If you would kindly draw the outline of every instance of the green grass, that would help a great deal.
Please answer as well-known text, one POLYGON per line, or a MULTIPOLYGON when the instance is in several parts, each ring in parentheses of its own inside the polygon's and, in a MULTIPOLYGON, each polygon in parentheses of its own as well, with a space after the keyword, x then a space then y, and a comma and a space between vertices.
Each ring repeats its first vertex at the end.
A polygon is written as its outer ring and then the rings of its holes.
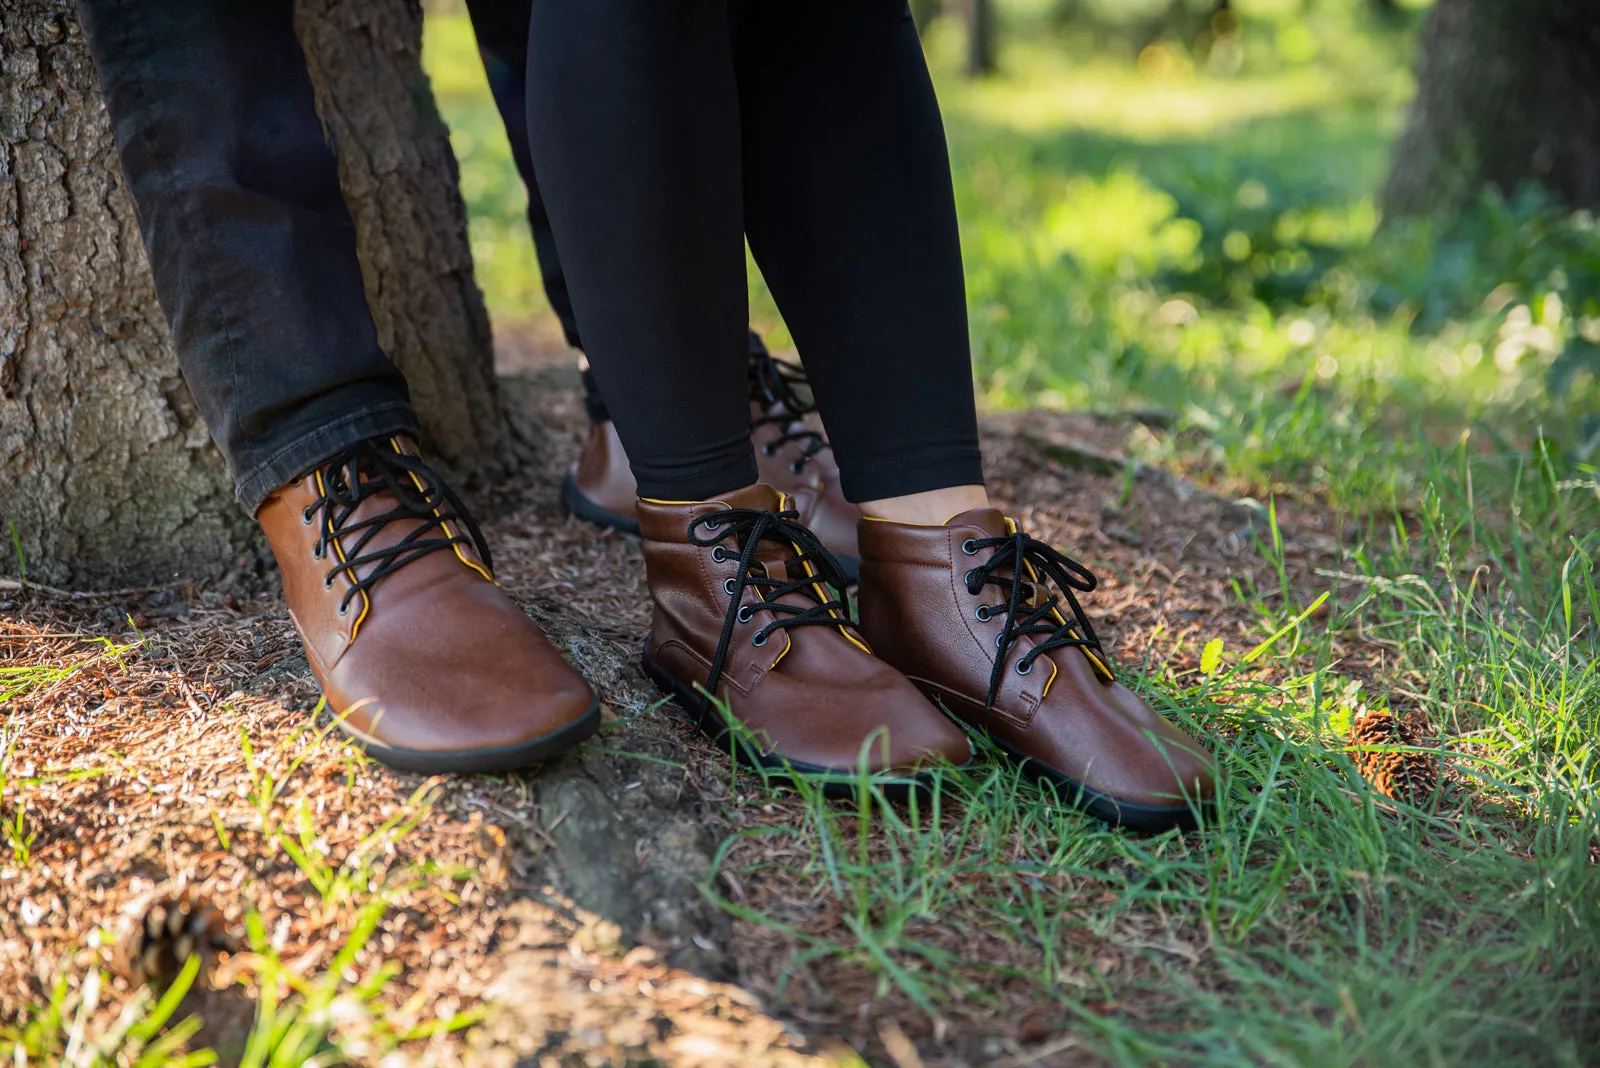
MULTIPOLYGON (((1309 602, 1261 607, 1262 648, 1213 651, 1196 673, 1151 664, 1139 684, 1166 711, 1218 745, 1228 783, 1213 819, 1200 833, 1143 838, 1106 829, 1005 770, 951 777, 930 806, 897 809, 872 799, 851 808, 808 796, 800 825, 747 831, 727 843, 719 863, 741 886, 780 883, 790 910, 755 911, 728 898, 720 880, 707 888, 742 919, 785 932, 799 948, 790 968, 847 960, 933 1017, 1014 1013, 1020 995, 1117 1064, 1593 1064, 1600 1032, 1600 823, 1595 784, 1600 774, 1600 676, 1593 620, 1600 617, 1600 590, 1591 565, 1600 535, 1567 529, 1569 556, 1523 560, 1533 529, 1464 535, 1429 522, 1419 537, 1374 538, 1349 557, 1336 581, 1345 594, 1319 623, 1308 621, 1309 602), (1353 767, 1343 734, 1357 705, 1385 703, 1384 684, 1404 692, 1450 735, 1445 748, 1464 778, 1459 801, 1430 813, 1374 794, 1353 767), (1344 673, 1333 644, 1358 632, 1393 643, 1396 671, 1375 686, 1344 673), (843 925, 817 936, 803 922, 836 908, 843 925), (1483 570, 1451 562, 1461 549, 1482 555, 1483 570)), ((1560 516, 1564 491, 1532 469, 1514 504, 1525 515, 1560 516)), ((756 796, 739 805, 749 821, 765 802, 756 796)))
MULTIPOLYGON (((1600 1041, 1600 840, 1600 635, 1600 233, 1589 216, 1559 211, 1530 189, 1440 219, 1381 222, 1376 201, 1408 94, 1413 18, 1391 27, 1349 0, 1238 2, 1244 25, 1229 48, 1204 53, 1167 37, 1141 51, 1113 21, 1055 26, 1047 3, 1011 4, 1002 76, 975 84, 960 79, 958 28, 936 23, 926 38, 948 126, 966 266, 976 380, 989 407, 1168 408, 1174 428, 1143 443, 1144 456, 1240 496, 1296 499, 1332 509, 1344 534, 1341 560, 1308 587, 1289 582, 1278 539, 1264 536, 1261 553, 1279 564, 1277 589, 1235 586, 1271 646, 1245 664, 1246 649, 1214 650, 1200 674, 1182 657, 1143 665, 1146 692, 1219 746, 1229 785, 1213 825, 1197 835, 1142 838, 1103 830, 1006 773, 951 778, 935 812, 808 802, 801 821, 729 842, 723 869, 747 885, 767 873, 794 882, 811 911, 840 910, 847 935, 811 933, 806 916, 724 903, 752 923, 782 928, 799 948, 795 970, 844 959, 934 1018, 993 1000, 1013 983, 1066 1020, 1078 1038, 1117 1064, 1595 1064, 1600 1041), (1422 712, 1445 733, 1466 801, 1435 814, 1378 799, 1354 771, 1343 737, 1355 708, 1392 703, 1422 712), (1383 647, 1383 673, 1358 672, 1339 652, 1357 641, 1383 647), (1326 613, 1296 620, 1316 598, 1332 590, 1326 613), (1102 968, 1106 947, 1138 967, 1102 968), (768 845, 799 846, 775 868, 768 845)), ((543 314, 514 176, 461 19, 429 20, 429 59, 462 159, 480 278, 499 323, 543 314)), ((752 319, 780 345, 787 342, 776 308, 752 271, 752 319)))

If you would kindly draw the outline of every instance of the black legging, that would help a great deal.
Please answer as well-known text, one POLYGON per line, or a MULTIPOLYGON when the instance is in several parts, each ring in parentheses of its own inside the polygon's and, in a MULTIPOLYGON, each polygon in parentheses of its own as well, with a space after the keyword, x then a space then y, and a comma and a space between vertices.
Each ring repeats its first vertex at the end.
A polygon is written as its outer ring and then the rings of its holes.
MULTIPOLYGON (((466 6, 476 36, 491 95, 501 115, 513 160, 527 192, 529 226, 543 287, 549 303, 560 324, 567 344, 580 351, 584 348, 546 210, 529 154, 526 112, 526 70, 529 17, 529 0, 467 0, 466 6)), ((581 371, 585 409, 591 423, 609 422, 610 416, 591 369, 585 365, 581 371)), ((752 329, 747 335, 751 358, 769 353, 762 338, 752 329)))
POLYGON ((937 105, 905 0, 817 0, 799 5, 760 0, 533 0, 528 63, 528 118, 531 148, 589 356, 645 497, 696 501, 754 482, 758 478, 748 433, 745 236, 801 351, 851 499, 868 500, 981 482, 961 265, 946 147, 937 105))

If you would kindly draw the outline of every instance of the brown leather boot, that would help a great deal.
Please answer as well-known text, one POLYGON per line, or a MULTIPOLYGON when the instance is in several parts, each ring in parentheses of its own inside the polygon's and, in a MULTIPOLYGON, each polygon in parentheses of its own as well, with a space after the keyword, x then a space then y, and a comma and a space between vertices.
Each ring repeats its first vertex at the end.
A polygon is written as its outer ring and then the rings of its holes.
POLYGON ((655 619, 642 662, 647 674, 678 701, 704 732, 723 742, 730 726, 705 694, 715 694, 750 735, 733 749, 750 766, 786 774, 786 767, 838 794, 852 789, 862 759, 875 779, 890 788, 914 784, 925 767, 937 762, 967 764, 971 752, 963 731, 935 708, 899 673, 872 654, 850 623, 847 602, 833 599, 829 586, 842 587, 836 563, 811 532, 796 522, 783 497, 770 487, 757 485, 709 502, 675 503, 640 500, 639 511, 655 619))
MULTIPOLYGON (((861 515, 858 507, 844 498, 839 486, 839 470, 823 434, 808 428, 804 416, 812 410, 803 370, 761 352, 752 353, 749 375, 752 443, 755 448, 760 480, 787 495, 802 524, 810 528, 836 557, 852 582, 858 568, 857 525, 861 515)), ((638 535, 637 488, 624 449, 610 421, 592 425, 577 464, 563 477, 563 498, 574 515, 606 527, 638 535)))
POLYGON ((801 524, 811 529, 838 560, 849 579, 856 580, 859 567, 857 528, 862 515, 859 507, 842 496, 839 467, 824 436, 806 425, 805 415, 815 410, 809 395, 809 385, 801 368, 775 359, 764 353, 753 354, 749 374, 752 415, 752 442, 755 447, 760 481, 784 493, 801 524))
POLYGON ((877 652, 959 719, 984 731, 1027 772, 1058 784, 1063 796, 1106 822, 1152 831, 1194 824, 1197 809, 1210 801, 1215 791, 1213 763, 1201 747, 1119 682, 1073 592, 1094 590, 1095 577, 1078 563, 1024 533, 996 509, 977 509, 958 515, 943 526, 920 526, 865 519, 861 525, 860 627, 877 652))
POLYGON ((612 421, 591 424, 579 459, 563 478, 562 496, 571 512, 577 517, 596 524, 637 536, 640 532, 637 510, 637 487, 623 446, 612 421))
POLYGON ((548 760, 591 735, 601 721, 597 697, 582 677, 563 659, 543 633, 494 582, 484 541, 458 499, 420 459, 409 440, 397 438, 354 445, 269 496, 257 514, 282 572, 285 598, 316 678, 340 727, 377 759, 397 768, 428 773, 510 771, 548 760))

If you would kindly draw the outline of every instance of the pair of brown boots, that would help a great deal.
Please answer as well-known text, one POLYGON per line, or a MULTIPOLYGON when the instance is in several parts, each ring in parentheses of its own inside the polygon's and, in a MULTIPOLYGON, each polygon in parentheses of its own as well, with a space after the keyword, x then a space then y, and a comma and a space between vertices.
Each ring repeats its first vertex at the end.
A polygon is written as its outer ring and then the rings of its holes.
MULTIPOLYGON (((1150 830, 1189 824, 1214 791, 1213 772, 1204 751, 1118 682, 1072 592, 1094 588, 1092 576, 991 509, 969 512, 933 528, 860 519, 860 622, 851 621, 841 566, 776 490, 761 484, 711 502, 639 502, 637 510, 655 613, 644 667, 714 738, 729 738, 748 763, 847 787, 862 769, 889 787, 919 783, 936 764, 966 765, 972 756, 964 726, 985 733, 1028 770, 1057 784, 1063 798, 1108 821, 1150 830)), ((465 510, 404 438, 357 445, 282 488, 257 513, 282 570, 286 599, 316 676, 341 726, 377 758, 398 768, 431 772, 506 772, 550 759, 591 735, 601 719, 595 692, 493 580, 488 550, 465 510)))
POLYGON ((859 623, 851 621, 842 569, 776 490, 760 484, 710 502, 639 502, 638 511, 655 614, 643 667, 714 738, 733 741, 736 754, 753 766, 806 777, 842 793, 853 789, 862 769, 887 787, 914 787, 932 765, 967 765, 972 757, 966 730, 984 734, 1029 772, 1056 785, 1060 797, 1109 822, 1151 831, 1190 824, 1214 792, 1214 772, 1204 750, 1118 681, 1073 592, 1094 589, 1092 575, 993 509, 972 510, 936 527, 860 519, 859 623))

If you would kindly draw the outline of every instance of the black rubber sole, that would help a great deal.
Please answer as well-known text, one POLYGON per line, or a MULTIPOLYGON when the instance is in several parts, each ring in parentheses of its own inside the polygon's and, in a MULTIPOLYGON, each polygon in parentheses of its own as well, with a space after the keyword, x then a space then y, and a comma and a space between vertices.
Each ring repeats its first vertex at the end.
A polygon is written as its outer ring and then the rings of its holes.
POLYGON ((990 736, 989 740, 1005 753, 1024 775, 1035 781, 1049 783, 1063 801, 1110 825, 1142 833, 1158 833, 1173 829, 1194 830, 1199 821, 1193 805, 1154 806, 1124 801, 1086 786, 1063 773, 1019 751, 999 739, 990 736))
MULTIPOLYGON (((725 751, 731 749, 739 763, 760 774, 769 785, 794 787, 796 779, 804 780, 809 786, 820 787, 825 797, 837 799, 855 798, 860 782, 859 773, 788 760, 775 753, 760 749, 730 730, 711 703, 655 663, 647 646, 641 655, 641 665, 644 672, 693 724, 719 748, 725 751)), ((910 775, 869 774, 868 782, 880 789, 889 800, 903 800, 915 791, 925 793, 931 790, 934 772, 930 770, 910 775)))
POLYGON ((641 531, 638 521, 607 510, 586 497, 577 487, 570 472, 562 477, 562 498, 573 515, 579 518, 603 527, 640 537, 641 531))
POLYGON ((437 751, 386 746, 347 726, 342 719, 337 724, 370 757, 398 770, 431 774, 493 774, 517 771, 552 760, 591 737, 601 724, 600 702, 597 694, 583 716, 545 735, 512 745, 481 749, 437 751))

